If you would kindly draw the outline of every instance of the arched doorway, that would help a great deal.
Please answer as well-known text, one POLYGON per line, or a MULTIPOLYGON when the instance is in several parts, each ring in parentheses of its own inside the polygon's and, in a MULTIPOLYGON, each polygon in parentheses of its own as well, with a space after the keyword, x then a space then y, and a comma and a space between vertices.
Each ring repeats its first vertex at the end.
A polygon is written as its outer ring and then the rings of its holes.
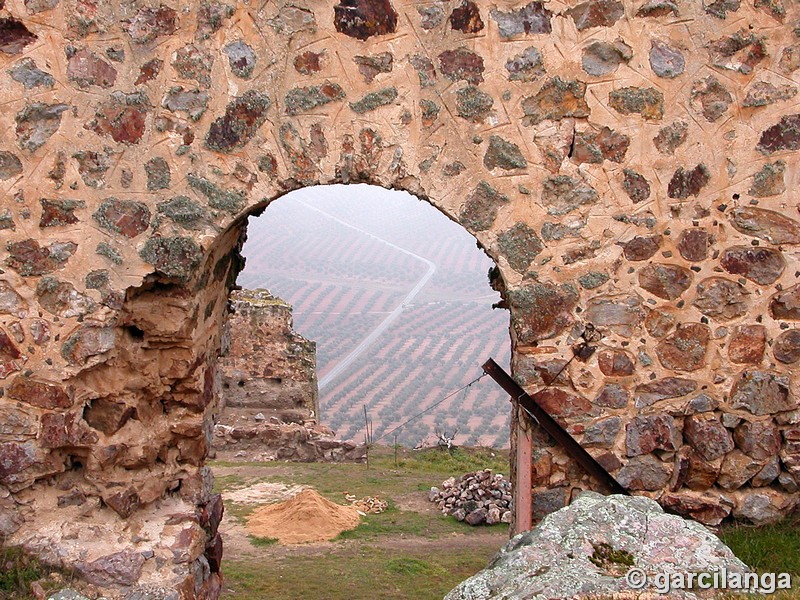
MULTIPOLYGON (((435 444, 437 431, 453 437, 458 444, 508 447, 509 405, 501 390, 484 379, 432 413, 413 418, 482 373, 479 366, 490 354, 506 365, 508 360, 508 316, 491 309, 502 297, 489 287, 488 272, 495 265, 475 245, 474 238, 429 205, 405 194, 365 185, 310 187, 291 193, 270 205, 260 217, 249 219, 248 240, 241 251, 248 260, 236 283, 247 289, 266 288, 292 305, 296 331, 316 342, 320 413, 311 417, 335 430, 345 439, 363 438, 364 410, 373 421, 372 436, 387 444, 396 442, 407 447, 435 444)), ((228 395, 242 413, 256 413, 254 401, 238 400, 250 382, 234 382, 236 369, 232 366, 228 395)), ((259 364, 251 364, 254 384, 258 386, 259 364)), ((249 336, 244 327, 234 335, 249 336)))
MULTIPOLYGON (((646 3, 634 11, 612 1, 600 13, 584 2, 558 12, 540 2, 498 8, 474 1, 458 7, 397 0, 367 0, 253 4, 173 2, 157 7, 65 0, 58 2, 5 2, 0 27, 5 129, 11 133, 2 149, 0 227, 3 254, 0 371, 5 431, 0 434, 0 524, 6 540, 95 579, 120 560, 135 567, 109 580, 109 587, 169 581, 186 597, 213 597, 218 589, 213 498, 204 461, 214 399, 213 367, 228 288, 238 272, 236 249, 246 216, 293 189, 319 184, 366 182, 410 192, 429 201, 474 234, 500 268, 512 317, 512 372, 530 390, 564 357, 587 320, 603 332, 602 350, 558 384, 550 399, 577 436, 592 432, 609 466, 688 515, 749 516, 754 505, 779 518, 797 504, 799 462, 790 413, 798 408, 793 326, 799 319, 794 275, 800 227, 789 201, 799 144, 791 78, 798 68, 794 21, 774 7, 748 4, 730 10, 698 4, 677 9, 646 3), (694 427, 722 438, 725 457, 698 458, 694 427), (770 457, 758 460, 745 452, 764 427, 770 440, 770 457), (153 524, 152 540, 121 535, 145 522, 153 524), (705 476, 686 490, 690 462, 705 476), (189 541, 187 552, 172 555, 177 536, 189 541), (379 25, 368 17, 376 11, 391 17, 379 25), (663 426, 667 439, 648 436, 663 426), (82 514, 93 527, 76 527, 82 514), (168 515, 185 514, 181 526, 168 515)), ((590 484, 542 440, 531 475, 545 509, 567 502, 572 488, 590 484)))

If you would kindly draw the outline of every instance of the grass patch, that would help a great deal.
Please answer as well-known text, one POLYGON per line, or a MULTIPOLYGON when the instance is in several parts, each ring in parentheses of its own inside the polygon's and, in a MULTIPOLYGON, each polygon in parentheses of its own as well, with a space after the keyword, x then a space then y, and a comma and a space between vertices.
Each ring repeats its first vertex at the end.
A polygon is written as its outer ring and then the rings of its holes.
POLYGON ((4 547, 0 545, 0 600, 34 600, 30 585, 37 581, 44 591, 48 593, 68 586, 73 579, 72 572, 47 567, 38 560, 18 548, 4 547))
MULTIPOLYGON (((398 467, 410 469, 419 472, 439 473, 446 472, 458 475, 468 472, 489 468, 496 472, 507 474, 510 468, 508 452, 489 448, 463 448, 457 447, 450 451, 434 448, 415 451, 404 450, 398 458, 398 467)), ((377 464, 386 467, 393 467, 393 449, 378 447, 371 451, 377 464)))
POLYGON ((224 597, 229 600, 252 600, 260 598, 280 598, 284 600, 307 600, 311 598, 323 598, 327 600, 350 600, 364 598, 379 600, 395 600, 407 598, 417 600, 439 600, 460 582, 484 567, 497 548, 474 549, 455 548, 432 556, 423 550, 390 551, 376 548, 360 548, 355 554, 337 551, 311 557, 297 556, 271 561, 268 568, 261 562, 227 560, 225 564, 225 586, 224 597))
POLYGON ((251 544, 258 547, 262 547, 269 546, 277 544, 279 540, 277 538, 261 537, 256 536, 252 535, 248 535, 248 539, 250 540, 251 544))
POLYGON ((338 504, 344 501, 344 492, 359 496, 378 495, 383 499, 412 491, 428 490, 432 486, 438 486, 447 478, 486 468, 505 474, 509 472, 509 451, 486 448, 456 448, 449 452, 435 448, 417 451, 405 449, 398 450, 397 465, 394 460, 394 448, 377 446, 370 450, 370 467, 364 464, 296 463, 234 463, 219 461, 210 461, 210 467, 224 472, 216 476, 215 487, 217 491, 244 487, 253 483, 262 481, 309 485, 338 504), (225 473, 230 469, 237 469, 247 467, 252 476, 243 477, 235 473, 225 473), (285 474, 276 474, 276 470, 283 470, 285 474), (263 469, 263 476, 257 472, 263 469))
POLYGON ((445 573, 443 569, 440 565, 431 565, 428 561, 410 557, 402 557, 398 558, 393 558, 388 560, 386 566, 388 572, 406 576, 411 576, 415 575, 432 577, 444 575, 445 573))
MULTIPOLYGON (((501 544, 508 525, 473 527, 433 510, 400 510, 418 506, 431 486, 439 486, 447 478, 486 468, 506 474, 508 470, 508 450, 458 448, 450 452, 433 449, 418 451, 398 449, 396 463, 393 447, 376 447, 370 451, 370 464, 282 463, 211 463, 217 474, 216 490, 240 488, 259 482, 309 485, 335 503, 345 504, 345 492, 359 497, 376 495, 389 504, 383 513, 366 515, 355 529, 343 532, 335 539, 330 551, 314 552, 311 556, 286 548, 276 548, 269 542, 260 560, 240 559, 227 554, 223 565, 226 600, 257 600, 261 598, 347 600, 356 598, 438 600, 459 583, 483 568, 501 544), (444 540, 455 535, 452 542, 444 540)), ((257 506, 226 503, 227 516, 243 521, 257 506)))
POLYGON ((742 561, 758 572, 791 573, 798 587, 800 584, 800 514, 796 514, 778 523, 757 527, 741 525, 733 525, 723 528, 720 532, 720 537, 742 561))
POLYGON ((0 550, 0 593, 0 597, 15 598, 28 591, 31 583, 44 577, 47 573, 40 563, 17 548, 5 548, 0 550))
POLYGON ((214 493, 220 493, 245 487, 248 485, 248 480, 241 476, 233 474, 229 475, 215 476, 213 488, 214 493))
MULTIPOLYGON (((369 514, 362 518, 361 522, 356 528, 341 532, 333 541, 350 540, 373 541, 384 536, 413 536, 431 539, 435 539, 455 533, 470 535, 479 535, 486 533, 500 531, 492 526, 482 526, 474 527, 464 522, 460 522, 451 516, 423 514, 411 511, 405 511, 397 509, 393 501, 388 499, 388 507, 384 512, 377 514, 369 514)), ((502 528, 508 528, 503 523, 502 528)))

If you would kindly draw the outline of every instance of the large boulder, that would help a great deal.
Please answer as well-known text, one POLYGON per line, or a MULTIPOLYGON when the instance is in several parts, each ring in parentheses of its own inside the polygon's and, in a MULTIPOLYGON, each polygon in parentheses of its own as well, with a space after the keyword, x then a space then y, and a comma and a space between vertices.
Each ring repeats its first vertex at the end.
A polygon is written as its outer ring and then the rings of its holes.
MULTIPOLYGON (((750 571, 719 539, 698 523, 665 513, 656 502, 648 498, 614 495, 605 497, 593 492, 584 492, 570 505, 546 516, 535 528, 512 538, 493 559, 487 568, 463 582, 446 596, 444 600, 488 600, 506 598, 563 598, 601 596, 623 592, 655 592, 656 588, 634 589, 627 584, 625 574, 634 566, 652 577, 660 573, 710 572, 724 568, 728 573, 750 571)), ((675 591, 672 597, 697 598, 691 591, 675 591)))

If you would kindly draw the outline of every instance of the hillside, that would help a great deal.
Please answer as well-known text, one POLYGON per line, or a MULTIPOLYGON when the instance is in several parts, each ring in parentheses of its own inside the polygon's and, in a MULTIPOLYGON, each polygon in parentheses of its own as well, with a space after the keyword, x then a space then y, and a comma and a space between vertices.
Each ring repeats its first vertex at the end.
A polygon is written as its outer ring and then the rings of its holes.
MULTIPOLYGON (((345 438, 364 436, 363 408, 366 404, 377 438, 481 374, 480 365, 490 356, 505 366, 509 362, 508 312, 491 308, 500 296, 488 286, 487 272, 493 263, 477 246, 473 237, 434 208, 407 194, 360 185, 319 187, 297 191, 272 203, 260 218, 251 218, 244 253, 248 262, 237 283, 248 288, 265 287, 294 306, 295 329, 318 344, 321 420, 345 438), (362 353, 347 358, 357 348, 362 353)), ((433 443, 436 429, 451 433, 458 427, 457 444, 508 446, 508 397, 490 379, 484 378, 465 393, 457 394, 426 415, 398 431, 398 443, 411 446, 423 441, 433 443)))

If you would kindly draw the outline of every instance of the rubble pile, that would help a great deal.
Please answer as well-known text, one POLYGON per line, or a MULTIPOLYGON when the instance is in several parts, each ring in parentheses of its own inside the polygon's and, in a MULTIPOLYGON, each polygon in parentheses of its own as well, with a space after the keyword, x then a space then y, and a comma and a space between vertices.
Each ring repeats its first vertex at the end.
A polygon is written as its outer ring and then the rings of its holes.
POLYGON ((512 501, 511 482, 501 474, 493 474, 490 468, 465 474, 457 478, 451 477, 443 482, 441 488, 431 487, 429 494, 429 500, 436 503, 445 515, 451 515, 460 521, 465 521, 471 525, 506 523, 510 523, 512 516, 512 501))
POLYGON ((388 503, 378 497, 366 496, 360 499, 356 496, 352 494, 346 493, 345 496, 346 501, 359 512, 362 516, 368 514, 379 514, 385 511, 388 507, 388 503))
POLYGON ((220 423, 215 426, 213 447, 217 457, 232 460, 240 459, 268 461, 275 460, 301 462, 360 462, 364 460, 366 451, 365 447, 352 441, 337 440, 333 431, 323 425, 313 424, 284 423, 272 416, 268 421, 259 419, 257 414, 253 422, 246 419, 227 419, 231 425, 220 423))

